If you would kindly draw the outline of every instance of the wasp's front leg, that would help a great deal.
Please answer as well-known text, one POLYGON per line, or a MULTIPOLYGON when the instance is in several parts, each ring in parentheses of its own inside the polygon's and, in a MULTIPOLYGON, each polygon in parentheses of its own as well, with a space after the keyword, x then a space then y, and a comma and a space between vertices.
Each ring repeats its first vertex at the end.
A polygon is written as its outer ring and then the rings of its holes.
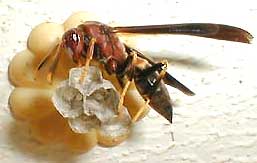
MULTIPOLYGON (((80 77, 79 82, 82 84, 84 80, 87 75, 87 73, 89 66, 91 60, 92 60, 94 52, 94 48, 96 41, 96 39, 94 38, 92 38, 89 43, 89 46, 86 53, 85 65, 84 66, 83 71, 80 77)), ((81 60, 79 60, 79 64, 81 64, 81 60)))

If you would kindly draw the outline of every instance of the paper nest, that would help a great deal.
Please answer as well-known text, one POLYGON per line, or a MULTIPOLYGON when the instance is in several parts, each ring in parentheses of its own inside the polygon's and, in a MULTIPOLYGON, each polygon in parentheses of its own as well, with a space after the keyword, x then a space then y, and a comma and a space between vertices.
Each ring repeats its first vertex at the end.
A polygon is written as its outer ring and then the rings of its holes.
POLYGON ((110 81, 103 79, 102 75, 100 71, 97 67, 91 66, 90 65, 87 75, 82 84, 79 82, 80 76, 83 71, 83 68, 74 68, 70 70, 69 75, 69 79, 64 81, 59 84, 54 93, 52 99, 54 105, 60 114, 64 117, 68 119, 68 122, 72 130, 77 133, 86 133, 93 129, 99 129, 103 132, 110 132, 109 135, 115 135, 121 132, 127 132, 123 130, 129 130, 130 118, 127 109, 123 106, 122 118, 118 118, 118 113, 117 109, 119 101, 119 94, 114 87, 110 81))

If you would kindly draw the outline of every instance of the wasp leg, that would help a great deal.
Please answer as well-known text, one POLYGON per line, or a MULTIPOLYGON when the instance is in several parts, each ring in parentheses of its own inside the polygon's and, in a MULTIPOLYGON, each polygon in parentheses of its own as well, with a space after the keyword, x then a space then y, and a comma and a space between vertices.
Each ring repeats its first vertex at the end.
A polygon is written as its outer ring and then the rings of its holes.
POLYGON ((79 68, 83 67, 83 63, 80 57, 78 60, 78 67, 81 67, 79 68))
POLYGON ((45 65, 50 58, 53 53, 56 52, 56 51, 60 45, 58 44, 54 44, 56 45, 53 45, 47 53, 47 55, 41 60, 36 69, 35 76, 35 80, 37 78, 39 70, 45 65))
POLYGON ((123 89, 121 95, 120 93, 120 97, 118 107, 118 113, 120 116, 121 111, 122 113, 122 108, 124 107, 122 107, 124 100, 124 98, 129 87, 131 83, 132 82, 128 80, 125 85, 123 89))
POLYGON ((59 45, 56 51, 56 55, 55 55, 52 63, 49 69, 47 76, 47 81, 50 83, 52 83, 53 75, 55 71, 59 61, 61 51, 60 53, 60 45, 59 45))
MULTIPOLYGON (((132 76, 133 72, 133 65, 135 64, 136 60, 137 57, 135 53, 132 53, 131 56, 128 57, 127 62, 124 69, 123 68, 123 72, 120 73, 121 75, 128 74, 128 79, 125 84, 120 95, 120 98, 118 106, 118 114, 121 115, 122 109, 124 107, 122 107, 124 100, 124 98, 128 89, 130 85, 133 80, 132 76)), ((122 82, 121 79, 120 82, 122 82)))
POLYGON ((139 117, 141 116, 145 109, 145 107, 147 107, 150 102, 150 100, 148 97, 147 100, 145 102, 144 106, 141 107, 133 118, 132 121, 132 123, 136 123, 134 122, 138 121, 139 117))
MULTIPOLYGON (((87 73, 89 66, 91 59, 92 61, 94 50, 94 46, 96 42, 96 39, 94 38, 92 38, 89 43, 89 47, 86 54, 86 61, 84 66, 83 71, 81 74, 79 81, 81 84, 82 84, 84 80, 87 75, 87 73)), ((83 65, 81 63, 81 60, 79 60, 79 65, 83 65)))
POLYGON ((37 70, 38 72, 49 59, 50 57, 53 53, 54 52, 57 50, 60 45, 59 44, 58 42, 57 44, 55 44, 52 46, 51 47, 47 53, 47 55, 42 59, 37 67, 37 70))
POLYGON ((167 69, 168 65, 168 61, 167 60, 163 60, 161 63, 161 72, 160 70, 159 75, 156 82, 158 85, 159 83, 165 76, 167 69))

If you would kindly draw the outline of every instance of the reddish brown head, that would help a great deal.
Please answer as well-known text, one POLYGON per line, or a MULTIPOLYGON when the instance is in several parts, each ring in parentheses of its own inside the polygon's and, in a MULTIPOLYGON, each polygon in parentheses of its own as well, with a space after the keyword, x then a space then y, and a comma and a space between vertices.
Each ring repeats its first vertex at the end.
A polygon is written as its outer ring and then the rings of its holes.
POLYGON ((82 55, 84 43, 83 39, 83 35, 81 31, 76 28, 73 28, 64 33, 62 40, 62 44, 64 48, 68 54, 73 60, 75 63, 79 63, 82 55))

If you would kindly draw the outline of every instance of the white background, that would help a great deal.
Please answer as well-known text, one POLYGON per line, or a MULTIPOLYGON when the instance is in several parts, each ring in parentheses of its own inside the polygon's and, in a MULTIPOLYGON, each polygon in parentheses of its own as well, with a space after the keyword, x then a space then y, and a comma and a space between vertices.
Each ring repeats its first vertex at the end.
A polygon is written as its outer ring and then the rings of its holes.
POLYGON ((74 12, 81 11, 86 11, 98 14, 105 23, 114 23, 122 25, 134 25, 199 22, 228 24, 244 28, 256 36, 257 32, 257 7, 254 0, 225 1, 219 0, 212 1, 202 0, 140 0, 130 0, 126 1, 116 0, 75 0, 69 1, 31 0, 0 0, 0 115, 0 162, 24 162, 28 163, 59 162, 75 163, 108 162, 177 162, 242 162, 246 163, 257 162, 257 79, 256 74, 257 66, 256 62, 257 46, 255 39, 251 45, 185 36, 168 36, 135 38, 133 45, 146 54, 170 59, 170 66, 168 71, 194 91, 196 96, 188 97, 169 87, 170 93, 175 105, 174 124, 171 125, 153 111, 144 119, 134 126, 133 132, 129 140, 116 147, 110 148, 96 147, 88 153, 77 155, 54 149, 38 143, 31 139, 28 131, 22 131, 15 127, 14 119, 10 115, 7 105, 9 94, 12 88, 7 79, 7 66, 12 57, 18 52, 26 48, 26 40, 32 28, 42 22, 49 21, 61 23, 74 12), (173 131, 174 142, 171 135, 173 131))

